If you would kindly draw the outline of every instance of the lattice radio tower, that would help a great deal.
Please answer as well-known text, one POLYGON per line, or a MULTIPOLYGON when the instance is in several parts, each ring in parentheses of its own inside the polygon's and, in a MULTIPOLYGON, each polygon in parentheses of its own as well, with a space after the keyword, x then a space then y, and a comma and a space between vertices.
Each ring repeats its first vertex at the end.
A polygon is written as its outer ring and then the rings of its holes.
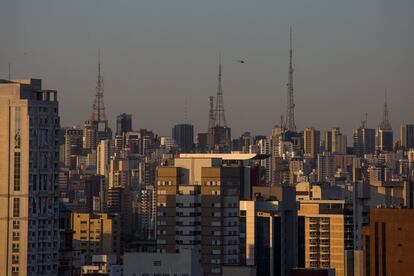
POLYGON ((387 100, 387 91, 385 91, 385 100, 384 105, 383 116, 381 121, 379 125, 379 129, 380 128, 384 130, 390 130, 392 129, 391 124, 389 120, 389 116, 387 100))
POLYGON ((213 129, 215 125, 215 119, 214 100, 214 96, 210 96, 209 99, 209 114, 208 127, 208 131, 211 131, 212 127, 213 129))
POLYGON ((103 77, 101 74, 101 72, 100 49, 98 52, 98 73, 96 87, 96 92, 93 107, 92 118, 92 122, 97 123, 97 124, 104 123, 106 128, 108 123, 105 112, 104 100, 104 96, 103 92, 104 90, 103 81, 103 77))
POLYGON ((287 130, 292 131, 296 131, 296 128, 294 114, 294 110, 295 106, 294 102, 293 85, 293 70, 292 59, 293 55, 292 44, 292 27, 290 27, 290 41, 289 62, 289 73, 287 87, 287 105, 286 120, 286 124, 287 130))
POLYGON ((224 107, 223 93, 222 88, 222 79, 221 58, 221 54, 219 57, 219 63, 218 84, 218 88, 216 100, 215 119, 215 126, 226 127, 227 127, 226 123, 224 107))

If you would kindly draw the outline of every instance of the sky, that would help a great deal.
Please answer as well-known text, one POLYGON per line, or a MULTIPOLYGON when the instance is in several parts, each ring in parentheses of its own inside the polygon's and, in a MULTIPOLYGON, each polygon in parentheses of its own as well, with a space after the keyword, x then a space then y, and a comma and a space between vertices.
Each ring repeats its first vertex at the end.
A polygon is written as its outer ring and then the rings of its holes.
POLYGON ((61 126, 82 125, 91 115, 97 75, 98 49, 100 49, 105 86, 105 106, 110 125, 114 128, 116 115, 125 112, 133 115, 133 127, 150 129, 161 135, 171 135, 171 126, 184 122, 187 112, 187 121, 195 125, 195 132, 205 132, 208 124, 208 97, 217 93, 218 56, 221 52, 223 71, 223 88, 227 125, 232 128, 233 138, 248 130, 254 135, 270 135, 272 127, 280 122, 280 115, 286 113, 286 86, 288 75, 289 27, 293 27, 293 47, 295 114, 297 128, 314 127, 321 130, 339 126, 345 134, 351 135, 352 128, 360 126, 364 113, 368 113, 368 127, 376 127, 381 119, 385 93, 387 89, 390 120, 396 132, 402 123, 414 123, 414 0, 351 0, 343 1, 321 0, 258 0, 119 0, 50 0, 22 1, 0 0, 0 78, 8 78, 8 64, 11 63, 12 78, 42 78, 44 88, 59 90, 61 126), (246 63, 237 63, 241 58, 246 63))

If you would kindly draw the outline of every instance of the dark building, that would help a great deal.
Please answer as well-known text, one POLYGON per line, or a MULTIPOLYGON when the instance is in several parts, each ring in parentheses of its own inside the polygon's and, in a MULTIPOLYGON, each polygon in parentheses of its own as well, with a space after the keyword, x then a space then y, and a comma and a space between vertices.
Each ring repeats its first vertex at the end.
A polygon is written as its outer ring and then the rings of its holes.
POLYGON ((379 152, 388 152, 393 151, 393 145, 394 147, 393 140, 393 133, 392 129, 387 129, 377 128, 376 131, 376 150, 379 152))
POLYGON ((353 130, 353 153, 358 157, 362 157, 366 154, 371 154, 375 153, 375 129, 371 129, 367 128, 364 126, 361 127, 353 130))
POLYGON ((64 139, 64 166, 70 169, 75 169, 76 167, 76 157, 82 154, 83 140, 83 132, 81 129, 73 128, 69 128, 65 130, 64 139))
POLYGON ((207 148, 207 133, 198 133, 197 136, 197 151, 200 152, 205 152, 207 148))
POLYGON ((231 147, 231 130, 229 127, 221 126, 216 126, 211 129, 211 137, 209 140, 210 147, 211 147, 216 150, 214 151, 225 152, 230 151, 231 147))
POLYGON ((324 151, 328 152, 332 152, 332 132, 330 131, 325 131, 324 140, 324 151))
POLYGON ((179 124, 174 126, 172 130, 172 137, 181 152, 190 152, 193 150, 194 146, 194 126, 190 124, 179 124))
POLYGON ((76 267, 75 264, 80 262, 80 251, 74 248, 73 243, 73 231, 71 228, 71 212, 63 203, 59 203, 59 259, 58 275, 67 276, 80 275, 80 267, 76 267))
POLYGON ((401 146, 405 149, 409 149, 414 148, 414 125, 410 124, 411 125, 406 124, 401 126, 400 132, 401 138, 400 136, 401 142, 401 146))
POLYGON ((121 135, 124 133, 132 131, 132 115, 130 114, 123 113, 117 116, 116 131, 116 135, 121 135))
POLYGON ((412 275, 412 269, 414 262, 414 209, 384 208, 375 208, 370 210, 370 225, 364 228, 363 239, 363 259, 364 267, 363 276, 380 275, 412 275))

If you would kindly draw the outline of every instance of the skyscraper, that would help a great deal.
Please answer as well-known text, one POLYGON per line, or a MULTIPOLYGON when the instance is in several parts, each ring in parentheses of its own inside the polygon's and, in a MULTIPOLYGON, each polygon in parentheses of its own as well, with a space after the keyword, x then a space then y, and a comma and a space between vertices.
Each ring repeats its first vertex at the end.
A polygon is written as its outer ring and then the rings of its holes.
POLYGON ((308 268, 335 268, 337 276, 346 276, 345 271, 348 264, 345 257, 346 250, 353 250, 352 219, 352 208, 342 200, 304 200, 300 202, 300 208, 298 212, 298 216, 304 217, 305 267, 308 268))
POLYGON ((75 169, 76 165, 76 156, 78 156, 82 154, 83 142, 82 144, 83 132, 81 129, 75 128, 69 128, 65 130, 64 139, 64 163, 65 167, 72 169, 75 169))
POLYGON ((338 128, 332 128, 332 132, 331 130, 332 136, 332 153, 345 154, 346 154, 347 142, 347 137, 341 133, 340 129, 338 128))
POLYGON ((112 150, 111 145, 111 141, 109 140, 101 140, 97 148, 97 174, 105 176, 105 178, 109 178, 109 167, 111 154, 112 150))
POLYGON ((319 154, 320 140, 320 131, 316 130, 314 129, 316 128, 305 128, 304 133, 304 154, 309 156, 310 158, 315 159, 316 159, 318 152, 319 154))
POLYGON ((124 133, 132 131, 132 115, 130 114, 123 113, 117 116, 116 131, 116 135, 121 135, 124 133))
POLYGON ((181 152, 191 152, 194 148, 194 126, 190 124, 186 123, 184 124, 178 124, 173 127, 172 132, 172 137, 175 142, 175 143, 179 148, 181 152))
POLYGON ((58 138, 59 124, 57 92, 53 90, 43 90, 39 79, 14 80, 12 81, 0 80, 0 206, 0 244, 2 248, 0 252, 0 275, 56 275, 58 270, 58 248, 59 244, 58 229, 58 202, 57 197, 59 153, 58 138))
POLYGON ((354 129, 353 130, 353 142, 354 154, 358 157, 362 157, 366 154, 371 154, 375 153, 375 129, 371 129, 366 127, 364 122, 361 127, 354 129))
POLYGON ((414 149, 414 125, 412 124, 404 124, 406 125, 401 125, 400 132, 401 146, 405 149, 414 149))
POLYGON ((217 154, 214 159, 210 155, 197 154, 193 157, 175 158, 175 167, 157 167, 157 247, 162 252, 173 253, 185 248, 192 248, 201 250, 201 263, 206 275, 221 275, 221 266, 228 264, 239 264, 239 207, 240 191, 243 187, 242 180, 242 171, 240 167, 234 166, 225 166, 217 154))
POLYGON ((328 152, 322 152, 324 153, 318 154, 317 167, 317 173, 318 181, 325 181, 329 182, 333 180, 335 175, 336 170, 335 163, 334 155, 332 153, 328 152))
POLYGON ((325 131, 324 136, 324 151, 327 152, 332 152, 332 132, 330 131, 325 131))

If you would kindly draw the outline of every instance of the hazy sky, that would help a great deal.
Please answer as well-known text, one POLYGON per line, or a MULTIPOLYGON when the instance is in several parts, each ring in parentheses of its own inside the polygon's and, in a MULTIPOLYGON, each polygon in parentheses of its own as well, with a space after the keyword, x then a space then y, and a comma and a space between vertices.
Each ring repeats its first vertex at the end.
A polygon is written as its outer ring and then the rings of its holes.
POLYGON ((233 130, 233 137, 247 130, 255 134, 268 135, 273 125, 279 123, 280 114, 285 114, 288 64, 288 48, 289 26, 293 25, 294 67, 294 89, 296 105, 296 123, 299 129, 312 125, 321 130, 339 125, 347 135, 353 127, 359 126, 364 113, 368 111, 368 125, 373 128, 380 121, 385 88, 388 92, 391 122, 395 131, 403 122, 414 123, 414 0, 348 0, 344 1, 320 0, 287 1, 265 0, 147 0, 114 1, 104 0, 50 0, 22 1, 0 0, 0 78, 8 78, 8 62, 12 62, 12 78, 34 77, 43 79, 44 88, 57 89, 59 93, 62 126, 81 124, 90 117, 95 90, 98 51, 100 47, 105 83, 105 103, 107 116, 113 127, 116 114, 124 112, 133 114, 134 128, 149 128, 162 135, 171 135, 171 126, 184 121, 185 98, 188 103, 188 121, 194 124, 197 132, 206 130, 208 119, 208 96, 216 94, 218 53, 222 53, 224 102, 227 122, 233 130), (245 59, 245 64, 237 63, 237 59, 245 59))

